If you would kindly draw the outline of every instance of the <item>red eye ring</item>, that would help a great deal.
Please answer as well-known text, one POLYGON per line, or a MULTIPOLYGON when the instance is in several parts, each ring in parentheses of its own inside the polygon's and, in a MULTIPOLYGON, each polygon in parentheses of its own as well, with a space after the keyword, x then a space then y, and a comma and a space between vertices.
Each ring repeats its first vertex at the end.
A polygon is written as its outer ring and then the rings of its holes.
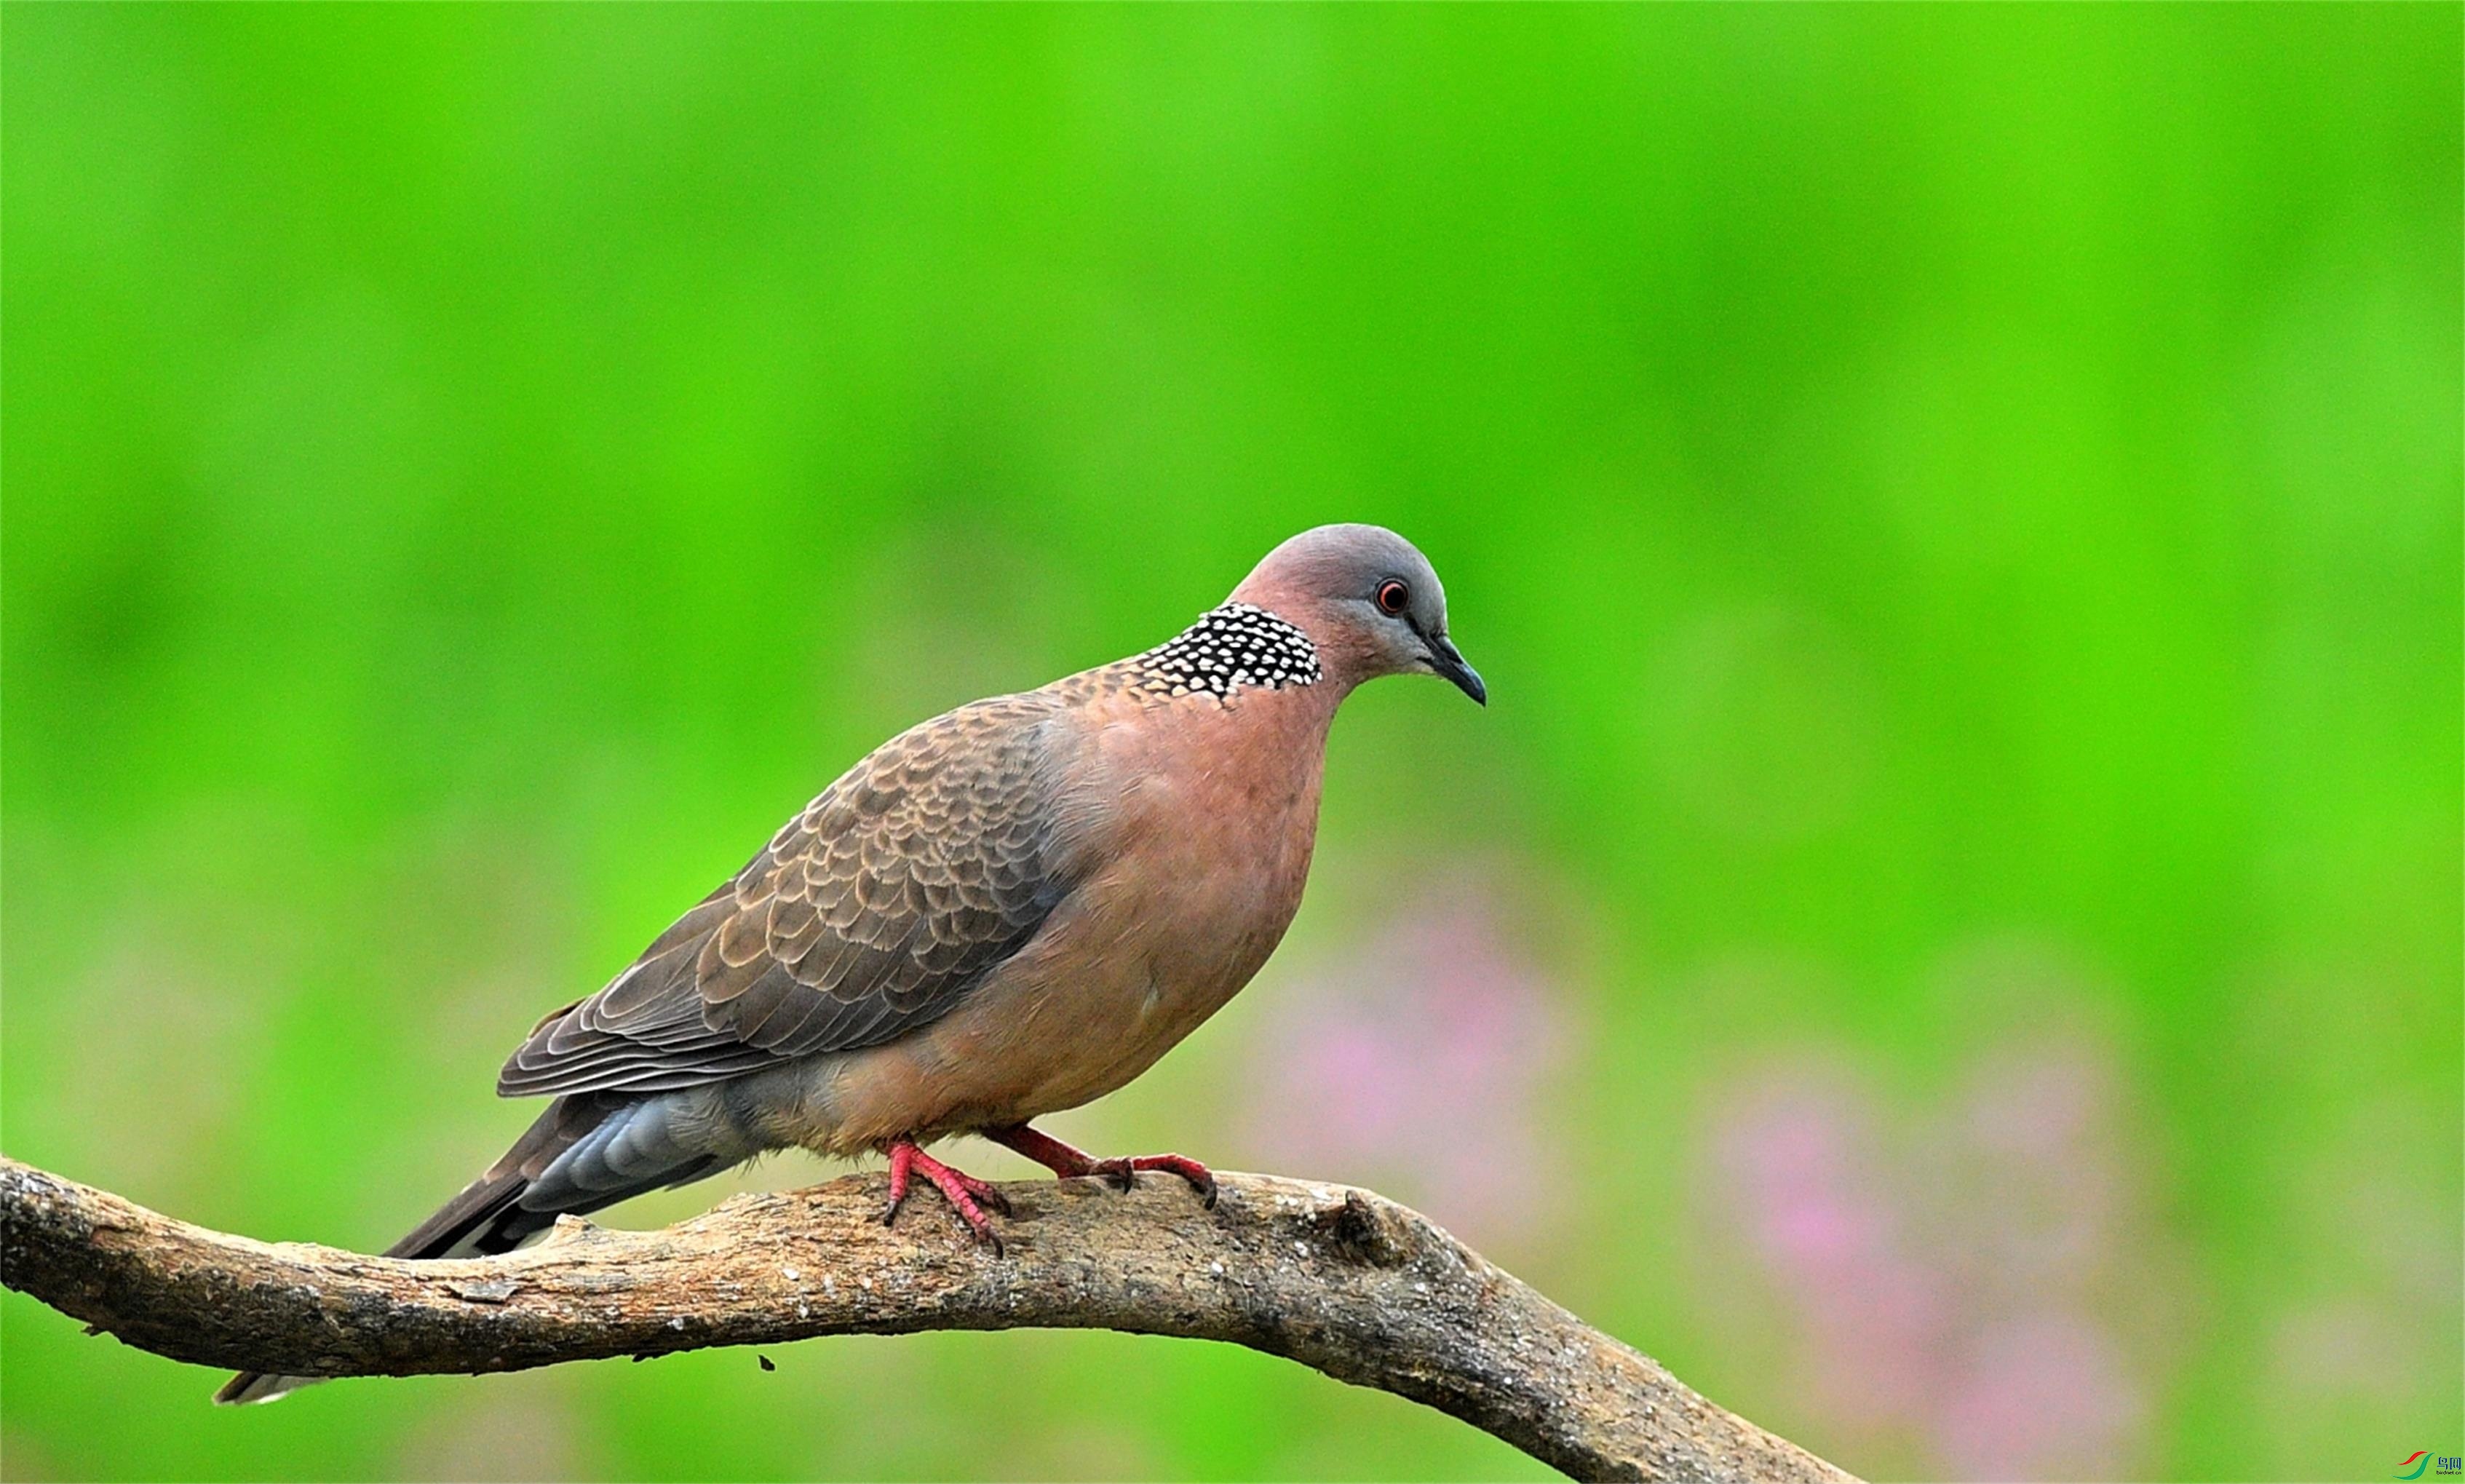
POLYGON ((1391 616, 1403 614, 1409 604, 1410 594, 1406 585, 1400 581, 1390 579, 1381 584, 1375 593, 1375 603, 1382 611, 1391 616))

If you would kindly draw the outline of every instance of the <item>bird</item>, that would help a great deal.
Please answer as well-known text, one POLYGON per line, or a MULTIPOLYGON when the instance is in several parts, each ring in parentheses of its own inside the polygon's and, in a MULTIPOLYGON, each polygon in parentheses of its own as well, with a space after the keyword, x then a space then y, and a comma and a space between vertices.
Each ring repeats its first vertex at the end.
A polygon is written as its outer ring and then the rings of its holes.
MULTIPOLYGON (((414 1260, 502 1253, 575 1215, 716 1174, 771 1150, 800 1146, 829 1157, 886 1156, 891 1223, 916 1188, 930 1185, 991 1259, 1003 1256, 992 1214, 1010 1215, 999 1189, 925 1152, 928 1144, 968 1134, 1007 1146, 1065 1178, 1097 1177, 1126 1190, 1143 1172, 1177 1177, 1212 1207, 1216 1180, 1202 1163, 1177 1154, 1099 1159, 1032 1126, 1126 1085, 1247 986, 1277 945, 1299 906, 1314 847, 1329 730, 1341 702, 1364 681, 1395 674, 1435 675, 1485 707, 1487 685, 1450 638, 1445 593, 1428 559, 1397 533, 1372 524, 1327 524, 1299 533, 1272 549, 1220 604, 1158 647, 1021 693, 974 701, 909 728, 857 762, 776 831, 744 867, 673 923, 611 982, 540 1020, 500 1071, 499 1095, 553 1099, 501 1158, 386 1253, 414 1260)), ((314 1379, 243 1371, 215 1393, 222 1404, 274 1400, 314 1379)))

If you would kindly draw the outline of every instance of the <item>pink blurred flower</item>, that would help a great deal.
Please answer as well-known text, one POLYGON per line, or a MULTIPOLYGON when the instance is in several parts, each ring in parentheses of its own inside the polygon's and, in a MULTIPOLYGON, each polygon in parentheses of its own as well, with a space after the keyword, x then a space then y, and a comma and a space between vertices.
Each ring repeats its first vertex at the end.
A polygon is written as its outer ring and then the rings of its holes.
POLYGON ((1975 1479, 2112 1476, 2123 1471, 2145 1411, 2144 1382, 2097 1306, 2100 1288, 2130 1257, 2117 1193, 2124 1175, 2104 1064, 2081 1045, 2058 1041, 1987 1059, 1974 1070, 1965 1092, 1901 1141, 1887 1138, 1877 1102, 1840 1071, 1822 1065, 1769 1069, 1747 1081, 1716 1122, 1712 1165, 1722 1207, 1794 1320, 1799 1383, 1813 1406, 1846 1434, 1912 1433, 1948 1475, 1975 1479))
POLYGON ((1380 1185, 1469 1234, 1521 1231, 1546 1211, 1565 1175, 1546 1138, 1543 1099, 1569 1041, 1559 989, 1501 928, 1499 902, 1482 884, 1457 880, 1411 901, 1351 950, 1316 963, 1271 1014, 1254 1047, 1241 1120, 1249 1141, 1273 1162, 1380 1185))

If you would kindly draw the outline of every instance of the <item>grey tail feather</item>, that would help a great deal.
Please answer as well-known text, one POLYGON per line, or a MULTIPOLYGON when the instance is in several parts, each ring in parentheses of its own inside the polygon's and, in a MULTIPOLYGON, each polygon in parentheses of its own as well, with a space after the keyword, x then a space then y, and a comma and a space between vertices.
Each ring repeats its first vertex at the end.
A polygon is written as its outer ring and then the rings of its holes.
MULTIPOLYGON (((522 1200, 561 1155, 635 1099, 603 1094, 570 1096, 555 1099, 527 1132, 485 1173, 384 1252, 383 1256, 419 1260, 492 1255, 514 1250, 552 1227, 560 1214, 585 1214, 650 1190, 688 1183, 714 1172, 724 1163, 713 1156, 660 1171, 654 1177, 615 1187, 584 1191, 565 1185, 566 1199, 533 1207, 522 1200)), ((327 1378, 240 1371, 213 1394, 218 1406, 269 1402, 327 1378)))

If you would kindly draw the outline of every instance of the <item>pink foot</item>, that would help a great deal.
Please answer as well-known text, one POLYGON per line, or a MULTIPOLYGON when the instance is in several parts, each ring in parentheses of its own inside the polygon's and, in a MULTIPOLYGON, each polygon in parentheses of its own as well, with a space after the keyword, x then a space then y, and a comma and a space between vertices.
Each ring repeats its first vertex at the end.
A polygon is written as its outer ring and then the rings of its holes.
POLYGON ((1133 1187, 1136 1171, 1163 1170, 1178 1176, 1189 1184, 1200 1196, 1205 1207, 1211 1208, 1217 1202, 1217 1185, 1211 1171, 1198 1162, 1177 1154, 1114 1158, 1099 1162, 1091 1171, 1126 1191, 1133 1187))
POLYGON ((1192 1185, 1210 1209, 1217 1203, 1217 1183, 1210 1170, 1200 1163, 1176 1154, 1118 1158, 1099 1161, 1063 1141, 1023 1124, 983 1131, 985 1136, 1054 1170, 1057 1178, 1097 1176, 1127 1192, 1133 1185, 1137 1171, 1163 1170, 1178 1176, 1192 1185))
POLYGON ((996 1257, 1004 1255, 1004 1247, 983 1207, 988 1207, 1006 1216, 1011 1214, 1008 1201, 995 1186, 958 1170, 925 1154, 912 1140, 894 1141, 886 1150, 890 1163, 890 1198, 880 1219, 885 1226, 894 1224, 908 1193, 912 1174, 920 1173, 939 1190, 980 1245, 988 1246, 996 1257))

